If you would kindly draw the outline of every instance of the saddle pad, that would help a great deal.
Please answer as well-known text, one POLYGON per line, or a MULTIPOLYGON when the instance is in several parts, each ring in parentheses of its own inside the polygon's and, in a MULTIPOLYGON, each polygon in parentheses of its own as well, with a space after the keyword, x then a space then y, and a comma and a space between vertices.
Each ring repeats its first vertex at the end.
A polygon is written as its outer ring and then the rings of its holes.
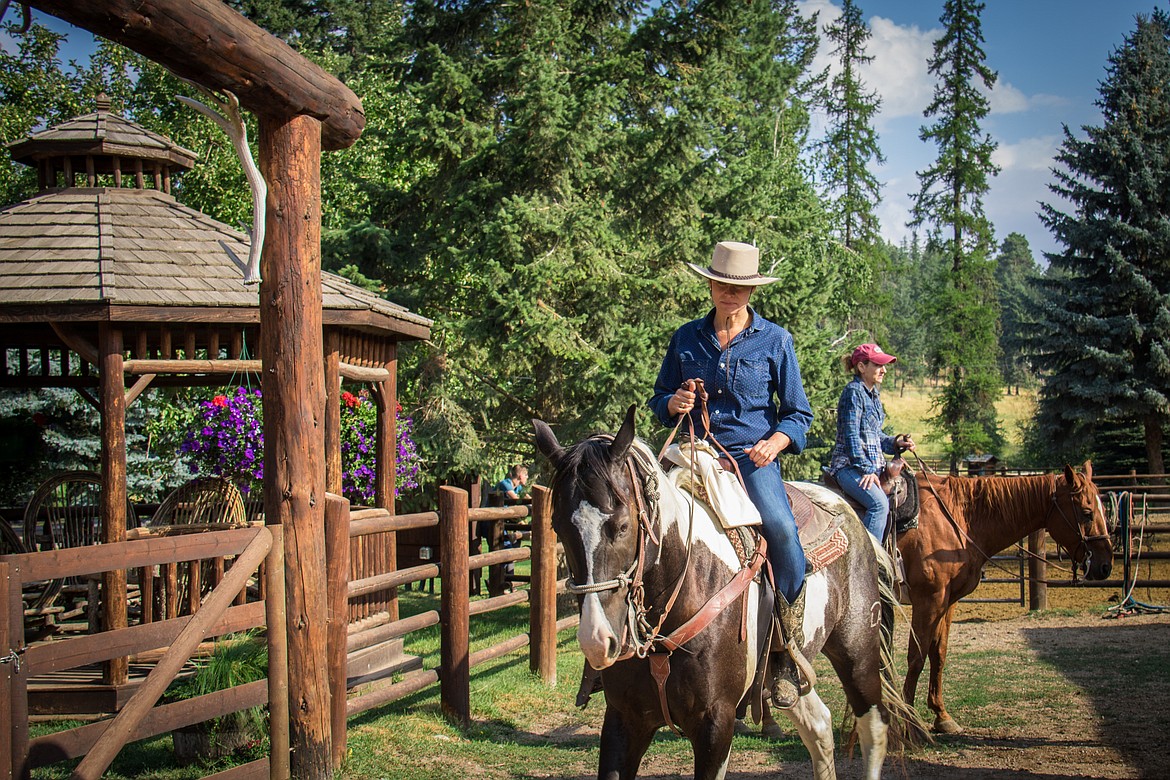
POLYGON ((822 569, 844 554, 848 546, 848 538, 842 526, 849 508, 840 496, 815 483, 799 482, 785 482, 786 491, 796 519, 801 542, 812 573, 822 569))

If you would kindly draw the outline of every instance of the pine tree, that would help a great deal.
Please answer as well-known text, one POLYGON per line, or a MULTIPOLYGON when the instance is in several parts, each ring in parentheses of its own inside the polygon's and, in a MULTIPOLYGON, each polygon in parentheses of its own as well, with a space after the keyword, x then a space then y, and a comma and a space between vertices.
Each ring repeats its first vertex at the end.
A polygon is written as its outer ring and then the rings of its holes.
POLYGON ((1159 9, 1149 17, 1138 15, 1136 29, 1110 57, 1098 102, 1104 124, 1084 127, 1085 138, 1078 138, 1066 127, 1052 191, 1074 205, 1073 213, 1065 213, 1052 204, 1042 204, 1042 218, 1065 250, 1047 255, 1051 265, 1040 286, 1039 327, 1032 343, 1038 365, 1047 371, 1040 395, 1039 426, 1054 440, 1079 439, 1106 425, 1139 424, 1143 427, 1147 461, 1151 473, 1163 473, 1164 430, 1170 413, 1170 235, 1170 99, 1170 15, 1159 9))
POLYGON ((1032 306, 1032 288, 1030 282, 1039 276, 1040 270, 1035 261, 1027 239, 1023 234, 1013 232, 1006 237, 1001 244, 996 262, 995 277, 998 292, 1000 316, 1000 372, 1005 384, 1009 389, 1014 386, 1018 391, 1020 386, 1028 383, 1032 379, 1027 356, 1027 341, 1029 329, 1027 312, 1032 306))
POLYGON ((854 252, 860 252, 879 241, 879 225, 875 210, 881 199, 881 185, 869 165, 885 163, 873 123, 882 102, 876 90, 867 90, 860 76, 860 68, 874 59, 864 51, 871 32, 862 19, 861 10, 852 0, 844 0, 842 14, 836 22, 826 27, 826 36, 837 46, 833 51, 840 68, 831 80, 827 105, 828 129, 822 147, 826 156, 823 174, 827 191, 834 197, 832 209, 834 228, 845 247, 854 252))
POLYGON ((912 226, 930 224, 930 245, 950 258, 950 271, 933 300, 934 363, 947 371, 949 383, 935 399, 935 422, 949 437, 948 450, 953 470, 962 456, 996 449, 1001 442, 995 406, 1000 387, 997 365, 997 303, 994 292, 992 250, 993 230, 983 210, 983 199, 989 189, 988 178, 999 171, 990 159, 996 145, 981 129, 980 122, 989 112, 989 100, 977 85, 977 79, 990 91, 998 76, 985 63, 980 15, 985 5, 973 0, 947 0, 941 19, 946 31, 936 42, 927 70, 938 79, 932 101, 923 114, 938 120, 920 130, 920 138, 939 147, 936 162, 918 175, 921 187, 914 201, 912 226))
POLYGON ((815 32, 789 4, 746 4, 726 0, 695 9, 668 2, 647 12, 637 4, 583 6, 544 0, 523 4, 412 3, 403 32, 402 78, 416 107, 398 135, 405 155, 420 162, 419 175, 376 193, 371 223, 360 230, 362 244, 383 268, 380 278, 394 279, 400 302, 437 319, 429 357, 416 370, 426 390, 415 428, 430 461, 448 472, 479 471, 525 456, 532 416, 554 423, 564 441, 613 426, 631 402, 643 409, 643 434, 655 431, 643 406, 672 330, 710 305, 704 288, 680 261, 706 262, 716 240, 756 240, 789 286, 785 295, 770 292, 757 300, 764 315, 788 325, 821 322, 838 285, 823 209, 801 166, 809 115, 801 100, 802 84, 815 48, 815 32))

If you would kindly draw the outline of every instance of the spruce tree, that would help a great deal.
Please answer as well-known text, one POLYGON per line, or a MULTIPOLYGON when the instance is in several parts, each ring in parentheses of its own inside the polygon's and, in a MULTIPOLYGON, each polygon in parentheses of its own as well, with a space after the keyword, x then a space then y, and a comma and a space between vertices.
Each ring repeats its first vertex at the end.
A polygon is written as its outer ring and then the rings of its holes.
POLYGON ((918 173, 921 187, 914 201, 912 226, 930 225, 929 245, 950 258, 950 270, 932 300, 933 362, 949 376, 946 386, 935 399, 935 423, 949 438, 947 448, 953 470, 964 455, 992 451, 1002 443, 995 406, 1001 385, 997 367, 997 302, 994 290, 992 250, 993 229, 983 210, 983 200, 989 189, 988 179, 998 171, 991 158, 996 145, 979 125, 989 112, 989 98, 977 87, 979 81, 990 91, 998 75, 986 65, 980 16, 985 5, 973 0, 947 0, 941 19, 945 29, 928 64, 928 71, 938 79, 932 101, 923 115, 938 118, 920 131, 920 139, 936 144, 939 156, 931 166, 918 173))
POLYGON ((432 463, 450 473, 481 471, 527 456, 532 416, 556 425, 563 441, 615 425, 631 402, 642 410, 641 433, 656 432, 644 405, 672 329, 710 306, 705 287, 681 261, 707 262, 716 240, 753 240, 765 249, 765 269, 787 280, 786 294, 770 291, 756 299, 763 314, 792 328, 809 322, 810 345, 838 286, 823 209, 801 162, 809 120, 801 95, 817 37, 792 4, 746 4, 724 0, 696 8, 666 1, 650 11, 637 5, 582 6, 542 0, 523 4, 412 3, 404 29, 401 77, 415 106, 399 135, 406 156, 420 162, 420 176, 377 192, 372 222, 362 229, 364 245, 375 252, 400 301, 437 320, 429 356, 417 370, 426 389, 415 427, 432 463))
POLYGON ((878 280, 889 271, 889 257, 881 243, 876 208, 881 199, 881 185, 870 165, 885 163, 873 123, 882 101, 875 90, 868 90, 861 78, 860 69, 874 58, 865 52, 870 30, 863 20, 861 9, 851 0, 845 0, 840 18, 825 28, 826 37, 833 44, 837 70, 829 83, 825 108, 828 121, 826 136, 820 147, 824 160, 822 173, 825 189, 831 200, 830 210, 834 231, 844 250, 842 272, 846 279, 845 291, 851 314, 850 327, 868 331, 875 338, 884 341, 891 301, 878 280))
POLYGON ((1066 129, 1051 190, 1074 206, 1070 214, 1051 204, 1042 204, 1042 218, 1064 250, 1046 255, 1051 265, 1041 284, 1037 331, 1032 343, 1036 362, 1047 372, 1040 396, 1039 423, 1046 435, 1058 441, 1076 441, 1107 425, 1141 424, 1150 473, 1164 473, 1164 432, 1170 411, 1170 221, 1170 93, 1170 16, 1159 8, 1149 17, 1138 15, 1136 29, 1110 57, 1097 104, 1102 112, 1102 126, 1083 126, 1083 139, 1066 129))

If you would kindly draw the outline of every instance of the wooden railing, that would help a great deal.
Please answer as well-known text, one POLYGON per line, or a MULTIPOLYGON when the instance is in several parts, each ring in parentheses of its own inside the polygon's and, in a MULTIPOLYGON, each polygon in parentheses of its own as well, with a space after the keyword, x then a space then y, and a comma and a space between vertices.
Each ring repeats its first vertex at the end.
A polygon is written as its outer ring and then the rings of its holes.
MULTIPOLYGON (((272 757, 234 768, 216 777, 288 776, 287 657, 283 631, 268 631, 270 680, 171 704, 153 706, 202 639, 242 630, 285 624, 281 526, 257 526, 176 536, 157 536, 101 546, 100 557, 89 547, 0 557, 0 656, 12 651, 9 662, 0 664, 0 756, 12 757, 0 763, 0 778, 25 777, 32 769, 83 756, 76 777, 100 777, 124 744, 268 702, 270 710, 272 757), (60 638, 24 647, 21 584, 51 577, 94 574, 102 571, 200 566, 233 558, 230 568, 214 567, 217 585, 191 613, 110 631, 60 638), (30 740, 28 736, 28 679, 32 677, 171 646, 168 652, 116 717, 30 740), (261 561, 264 565, 264 602, 235 603, 261 561)), ((442 710, 456 724, 470 723, 470 672, 474 667, 528 646, 529 667, 550 685, 556 682, 556 634, 577 622, 577 615, 557 621, 556 541, 551 529, 549 491, 537 486, 532 507, 470 508, 466 491, 442 488, 439 511, 397 517, 377 508, 351 511, 347 500, 327 494, 326 516, 329 700, 317 705, 330 708, 334 767, 346 754, 346 719, 438 683, 442 710), (351 660, 356 652, 405 638, 409 633, 440 624, 440 665, 395 678, 367 679, 352 689, 351 660), (350 554, 363 538, 392 536, 402 530, 435 526, 441 531, 440 563, 373 572, 351 581, 350 554), (472 617, 528 602, 529 630, 472 653, 469 646, 472 617), (531 559, 529 588, 472 602, 468 596, 469 571, 531 559), (531 546, 468 555, 470 528, 482 521, 529 522, 531 546), (441 609, 398 619, 395 588, 442 575, 441 609), (394 607, 373 623, 366 617, 350 630, 351 603, 373 594, 394 607)))
POLYGON ((83 756, 71 776, 78 778, 100 778, 125 744, 267 702, 271 715, 272 756, 231 770, 222 777, 288 776, 287 657, 284 632, 268 632, 269 675, 266 681, 162 706, 154 706, 204 638, 284 621, 283 533, 280 527, 254 526, 185 536, 156 537, 102 545, 98 556, 90 546, 0 557, 0 647, 10 660, 0 668, 0 754, 9 758, 0 765, 0 778, 26 778, 33 768, 83 756), (103 632, 25 646, 23 632, 22 584, 50 578, 95 575, 107 572, 219 558, 235 556, 235 561, 195 614, 103 632), (28 680, 33 677, 158 649, 168 649, 124 707, 113 718, 31 739, 28 730, 28 680), (262 562, 266 562, 267 601, 232 606, 262 562))

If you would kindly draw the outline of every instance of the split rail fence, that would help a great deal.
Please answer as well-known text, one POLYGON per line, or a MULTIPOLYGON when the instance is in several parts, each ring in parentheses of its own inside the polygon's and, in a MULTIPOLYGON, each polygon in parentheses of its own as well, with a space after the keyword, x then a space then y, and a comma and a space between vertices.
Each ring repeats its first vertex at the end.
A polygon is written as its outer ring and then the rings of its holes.
MULTIPOLYGON (((80 757, 73 778, 100 778, 125 744, 258 705, 270 707, 271 756, 214 775, 228 780, 289 777, 288 678, 286 631, 268 631, 269 679, 179 702, 161 705, 157 701, 205 639, 248 629, 286 625, 282 526, 254 526, 174 536, 159 536, 103 545, 99 556, 91 546, 0 557, 0 694, 0 780, 28 777, 33 769, 80 757), (226 561, 222 576, 194 613, 114 630, 25 645, 22 585, 47 579, 200 564, 226 561), (169 648, 115 717, 29 739, 28 681, 34 677, 161 649, 169 648), (247 593, 259 593, 263 600, 247 602, 247 593), (247 588, 259 576, 262 587, 247 588)), ((470 508, 466 490, 441 487, 439 511, 395 516, 383 509, 350 509, 348 500, 327 495, 325 532, 327 569, 329 703, 335 769, 345 756, 347 718, 438 684, 442 710, 448 719, 465 727, 470 721, 470 671, 474 667, 528 646, 529 665, 548 685, 556 684, 556 633, 577 623, 576 615, 557 621, 557 556, 548 491, 537 485, 530 507, 470 508), (440 563, 394 569, 392 553, 385 571, 351 581, 351 554, 363 554, 361 540, 434 525, 440 532, 440 563), (440 626, 440 666, 379 679, 375 675, 351 673, 354 654, 436 625, 440 626), (470 648, 471 617, 528 602, 530 630, 473 653, 470 648), (472 602, 469 597, 470 571, 531 559, 529 588, 472 602), (469 555, 471 529, 476 522, 530 522, 530 545, 469 555), (441 576, 440 609, 398 619, 396 588, 441 576), (351 606, 375 597, 390 606, 382 621, 350 623, 351 606)))

